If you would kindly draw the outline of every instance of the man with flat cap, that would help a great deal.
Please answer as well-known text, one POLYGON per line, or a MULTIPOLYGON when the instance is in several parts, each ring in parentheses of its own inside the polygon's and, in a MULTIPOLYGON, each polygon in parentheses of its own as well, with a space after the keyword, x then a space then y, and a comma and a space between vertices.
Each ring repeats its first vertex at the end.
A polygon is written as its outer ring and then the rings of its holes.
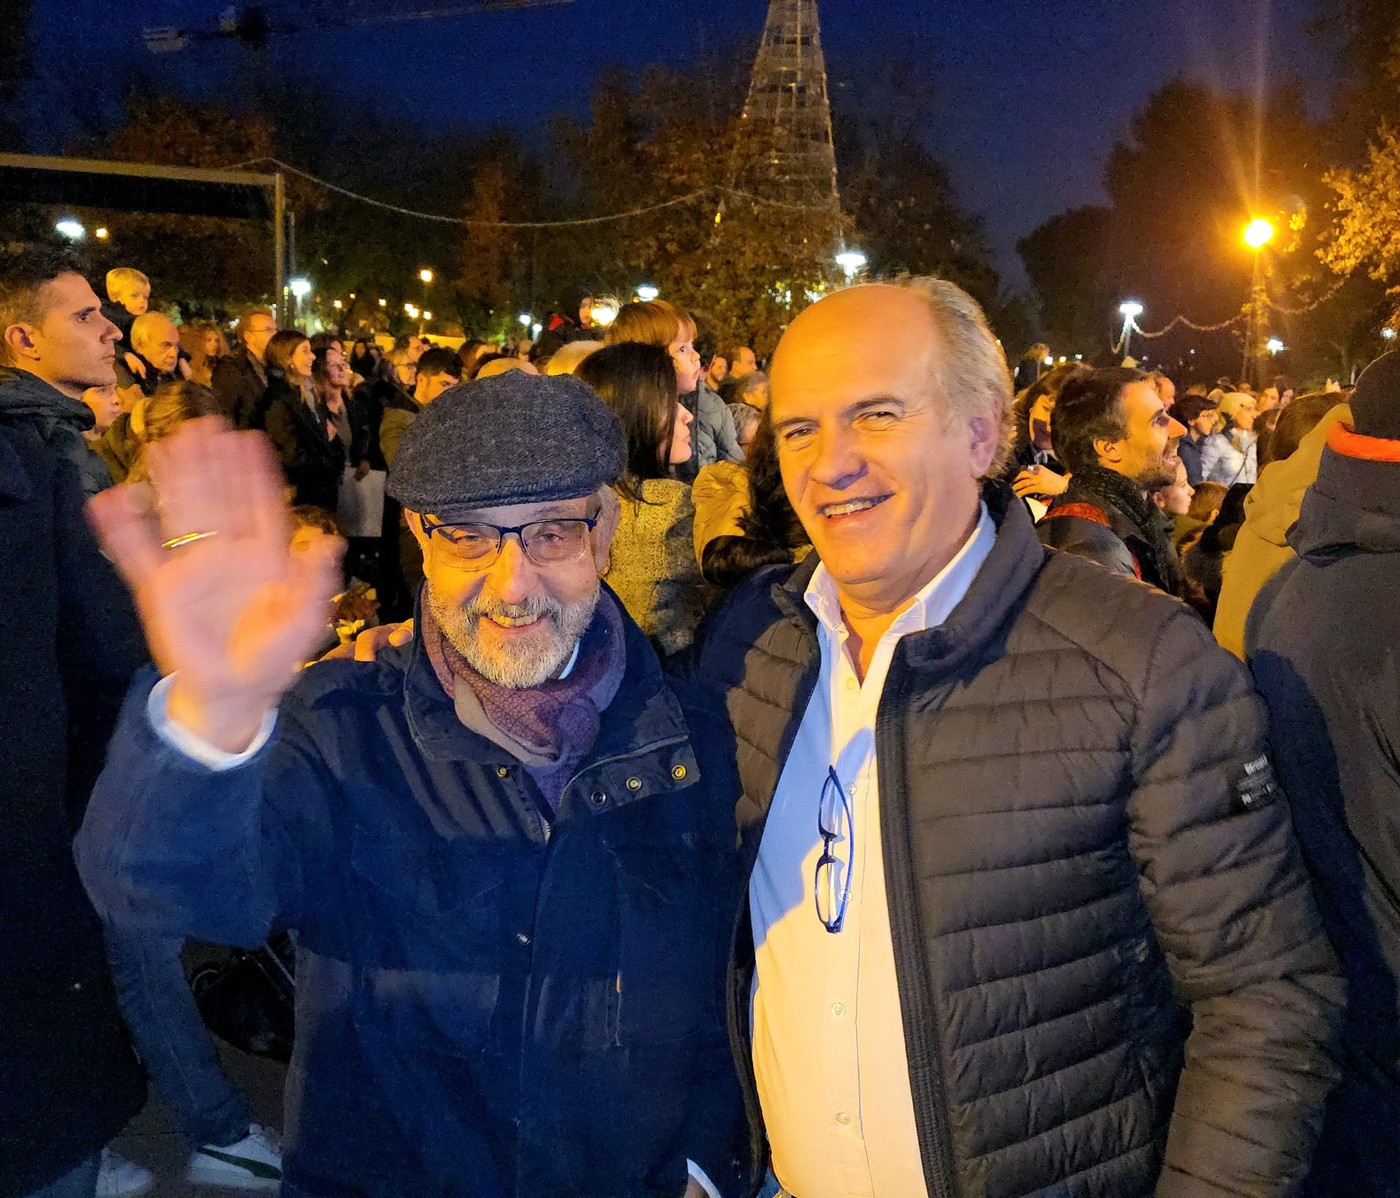
POLYGON ((283 1196, 731 1195, 739 1191, 744 1119, 718 1011, 732 874, 734 781, 723 723, 665 677, 647 641, 599 579, 618 514, 611 486, 625 465, 621 427, 594 393, 573 378, 511 374, 451 390, 425 409, 404 438, 390 484, 423 548, 425 575, 415 641, 367 665, 337 661, 297 669, 316 642, 340 574, 335 544, 289 554, 279 469, 262 436, 199 420, 151 452, 154 505, 119 487, 93 505, 93 523, 134 593, 160 668, 135 683, 78 843, 79 867, 100 913, 144 921, 153 931, 257 946, 273 927, 292 928, 298 941, 297 1039, 288 1086, 283 1196))

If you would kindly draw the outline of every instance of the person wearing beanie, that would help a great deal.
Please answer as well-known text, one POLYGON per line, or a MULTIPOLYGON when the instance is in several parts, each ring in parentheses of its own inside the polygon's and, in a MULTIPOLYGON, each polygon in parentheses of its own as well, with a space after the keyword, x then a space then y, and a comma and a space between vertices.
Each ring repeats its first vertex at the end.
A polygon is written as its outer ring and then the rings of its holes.
POLYGON ((1219 411, 1225 422, 1224 429, 1207 437, 1200 449, 1200 467, 1201 481, 1218 482, 1230 487, 1239 483, 1254 484, 1257 476, 1257 435, 1254 425, 1258 415, 1257 402, 1254 396, 1240 391, 1221 392, 1218 399, 1219 411))
POLYGON ((740 1194, 749 1141, 719 1002, 735 868, 733 744, 720 713, 663 674, 653 648, 600 578, 619 513, 612 488, 626 466, 619 420, 582 381, 514 372, 448 390, 421 410, 403 437, 388 482, 424 552, 415 638, 368 664, 337 660, 300 670, 340 579, 336 541, 289 552, 280 471, 261 437, 195 421, 151 454, 152 506, 119 487, 93 509, 98 536, 134 591, 163 677, 150 670, 135 682, 76 846, 77 864, 100 915, 121 911, 159 931, 257 946, 272 927, 292 929, 299 944, 297 1022, 283 1159, 283 1196, 642 1196, 740 1194))
POLYGON ((1349 1002, 1344 1033, 1344 1075, 1331 1101, 1309 1193, 1363 1198, 1400 1193, 1400 896, 1400 697, 1400 626, 1390 613, 1400 588, 1400 354, 1391 351, 1365 369, 1350 400, 1351 421, 1331 424, 1317 474, 1287 539, 1298 557, 1256 599, 1246 633, 1246 656, 1268 707, 1277 771, 1290 798, 1298 837, 1331 938, 1349 973, 1349 1002))

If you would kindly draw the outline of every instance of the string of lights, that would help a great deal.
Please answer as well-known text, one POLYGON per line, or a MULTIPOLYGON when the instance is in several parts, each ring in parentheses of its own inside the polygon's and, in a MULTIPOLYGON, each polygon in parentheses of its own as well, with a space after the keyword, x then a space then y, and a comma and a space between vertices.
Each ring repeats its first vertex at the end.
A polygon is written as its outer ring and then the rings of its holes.
POLYGON ((1229 328, 1246 318, 1246 312, 1241 312, 1224 321, 1209 325, 1202 325, 1194 322, 1184 315, 1177 315, 1163 328, 1150 332, 1139 327, 1134 319, 1129 321, 1132 330, 1145 339, 1150 340, 1164 336, 1179 325, 1183 325, 1191 330, 1202 333, 1216 332, 1229 328))
POLYGON ((1344 278, 1335 283, 1334 286, 1316 300, 1306 306, 1294 307, 1289 307, 1279 304, 1272 299, 1266 296, 1266 303, 1271 310, 1284 315, 1298 315, 1305 314, 1314 310, 1334 297, 1342 288, 1348 280, 1344 278))
POLYGON ((731 188, 709 187, 653 204, 613 213, 591 217, 533 221, 489 221, 421 211, 390 203, 358 193, 319 177, 274 157, 267 156, 232 165, 225 169, 240 169, 256 165, 270 164, 321 188, 376 208, 412 218, 467 227, 513 229, 548 229, 586 227, 623 220, 722 196, 744 199, 757 204, 791 210, 818 211, 810 206, 770 199, 731 188))

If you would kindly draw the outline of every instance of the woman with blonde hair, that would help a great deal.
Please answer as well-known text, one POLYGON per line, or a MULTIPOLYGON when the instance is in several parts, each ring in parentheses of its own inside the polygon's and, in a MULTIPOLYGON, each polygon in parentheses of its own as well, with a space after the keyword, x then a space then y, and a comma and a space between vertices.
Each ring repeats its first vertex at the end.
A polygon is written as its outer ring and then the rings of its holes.
POLYGON ((693 344, 697 329, 695 322, 685 310, 664 299, 625 304, 604 335, 605 347, 633 341, 666 349, 675 369, 677 393, 682 403, 694 418, 694 454, 682 472, 692 479, 699 469, 718 460, 742 462, 744 458, 728 407, 719 396, 701 383, 703 372, 700 357, 693 344))
POLYGON ((178 333, 181 352, 188 358, 189 379, 205 387, 212 387, 212 372, 218 361, 229 354, 229 347, 223 333, 215 323, 207 321, 195 321, 181 326, 178 333))

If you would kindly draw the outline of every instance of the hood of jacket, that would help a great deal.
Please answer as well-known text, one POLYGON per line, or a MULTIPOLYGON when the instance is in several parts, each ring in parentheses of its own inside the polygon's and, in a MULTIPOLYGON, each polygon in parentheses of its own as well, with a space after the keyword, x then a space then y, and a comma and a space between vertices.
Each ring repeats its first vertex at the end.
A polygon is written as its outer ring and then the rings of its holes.
POLYGON ((1339 423, 1351 424, 1351 413, 1346 404, 1338 404, 1326 413, 1318 424, 1300 442, 1294 453, 1284 460, 1269 463, 1259 474, 1257 483, 1244 502, 1245 526, 1247 530, 1272 545, 1282 549, 1287 547, 1287 533, 1298 517, 1305 493, 1317 477, 1320 463, 1330 430, 1339 423))
POLYGON ((56 426, 68 426, 78 433, 94 428, 95 418, 85 404, 64 395, 51 385, 26 370, 0 366, 0 420, 11 421, 27 420, 38 424, 45 440, 49 440, 56 426))
POLYGON ((1400 553, 1400 441, 1365 436, 1355 433, 1348 424, 1337 424, 1329 431, 1316 480, 1303 499, 1301 512, 1287 540, 1299 557, 1320 564, 1354 553, 1400 553))

